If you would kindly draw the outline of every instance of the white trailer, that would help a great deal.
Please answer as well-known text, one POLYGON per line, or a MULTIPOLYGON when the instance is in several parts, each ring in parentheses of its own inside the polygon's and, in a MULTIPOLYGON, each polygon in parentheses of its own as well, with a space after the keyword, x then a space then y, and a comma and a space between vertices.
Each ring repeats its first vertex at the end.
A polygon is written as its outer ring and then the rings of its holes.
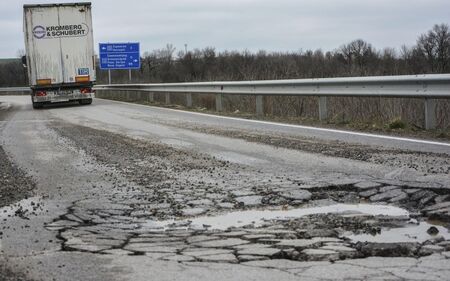
POLYGON ((62 4, 42 4, 24 5, 24 28, 26 55, 24 59, 28 69, 29 83, 32 90, 32 101, 34 109, 41 107, 46 103, 70 101, 78 101, 82 104, 90 104, 95 93, 92 88, 96 81, 95 62, 91 8, 91 3, 64 3, 62 4))

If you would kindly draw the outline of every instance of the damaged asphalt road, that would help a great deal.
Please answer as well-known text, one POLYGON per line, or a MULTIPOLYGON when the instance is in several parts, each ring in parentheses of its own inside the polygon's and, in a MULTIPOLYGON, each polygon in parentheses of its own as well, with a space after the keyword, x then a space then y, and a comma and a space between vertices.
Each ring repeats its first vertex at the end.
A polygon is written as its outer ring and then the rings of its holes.
POLYGON ((154 121, 140 110, 134 111, 97 100, 93 106, 57 107, 36 111, 21 97, 10 97, 15 110, 0 122, 0 140, 10 167, 15 167, 18 185, 26 191, 26 197, 11 198, 0 211, 0 259, 5 269, 0 274, 31 280, 197 280, 201 279, 294 280, 445 280, 450 272, 450 191, 450 179, 445 169, 449 166, 448 153, 383 150, 367 147, 368 153, 363 155, 364 147, 358 145, 353 156, 345 146, 330 146, 330 152, 321 153, 319 147, 326 147, 329 142, 316 140, 313 151, 293 137, 284 144, 278 135, 260 135, 257 140, 247 139, 253 132, 241 129, 238 135, 204 131, 184 125, 186 120, 154 121), (412 159, 422 159, 417 166, 411 166, 412 159), (261 140, 272 139, 271 145, 261 140))

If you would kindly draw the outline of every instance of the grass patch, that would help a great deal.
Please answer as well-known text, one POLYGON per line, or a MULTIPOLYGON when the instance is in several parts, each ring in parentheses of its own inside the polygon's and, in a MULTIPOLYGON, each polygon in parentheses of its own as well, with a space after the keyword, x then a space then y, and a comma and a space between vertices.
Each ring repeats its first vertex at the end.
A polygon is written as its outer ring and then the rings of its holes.
POLYGON ((397 119, 394 119, 390 122, 388 124, 388 128, 393 130, 402 129, 406 129, 407 125, 404 121, 399 118, 395 118, 397 119))

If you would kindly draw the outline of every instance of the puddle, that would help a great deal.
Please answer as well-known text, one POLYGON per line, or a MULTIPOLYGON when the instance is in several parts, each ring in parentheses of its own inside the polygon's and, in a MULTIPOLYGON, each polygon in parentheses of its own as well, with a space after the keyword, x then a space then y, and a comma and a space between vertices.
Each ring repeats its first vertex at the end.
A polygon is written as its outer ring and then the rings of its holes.
POLYGON ((418 224, 408 224, 404 227, 398 228, 382 229, 381 233, 376 235, 366 234, 351 235, 345 236, 350 239, 354 242, 363 242, 386 243, 414 242, 421 243, 428 240, 441 236, 448 241, 450 239, 450 235, 449 231, 445 227, 437 225, 432 224, 428 222, 421 222, 418 224), (426 232, 432 226, 436 227, 439 231, 439 233, 435 235, 431 235, 426 232))
POLYGON ((407 210, 392 206, 384 205, 356 204, 335 204, 335 205, 307 208, 303 208, 288 210, 258 210, 238 211, 216 216, 206 216, 185 220, 150 221, 142 226, 146 229, 158 229, 163 230, 177 228, 204 229, 206 227, 213 230, 225 230, 231 227, 240 227, 251 224, 257 227, 262 226, 267 220, 286 220, 314 214, 339 213, 341 214, 350 213, 360 213, 375 216, 382 215, 396 217, 409 217, 409 213, 407 210))

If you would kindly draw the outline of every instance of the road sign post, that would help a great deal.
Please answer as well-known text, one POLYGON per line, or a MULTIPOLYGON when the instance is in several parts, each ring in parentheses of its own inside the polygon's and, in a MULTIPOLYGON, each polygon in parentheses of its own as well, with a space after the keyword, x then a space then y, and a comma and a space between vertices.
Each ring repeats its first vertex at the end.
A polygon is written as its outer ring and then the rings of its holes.
MULTIPOLYGON (((131 81, 131 69, 140 69, 140 43, 99 43, 100 65, 100 69, 109 71, 116 69, 129 69, 129 77, 131 81)), ((111 81, 109 78, 109 82, 111 85, 111 81)))

